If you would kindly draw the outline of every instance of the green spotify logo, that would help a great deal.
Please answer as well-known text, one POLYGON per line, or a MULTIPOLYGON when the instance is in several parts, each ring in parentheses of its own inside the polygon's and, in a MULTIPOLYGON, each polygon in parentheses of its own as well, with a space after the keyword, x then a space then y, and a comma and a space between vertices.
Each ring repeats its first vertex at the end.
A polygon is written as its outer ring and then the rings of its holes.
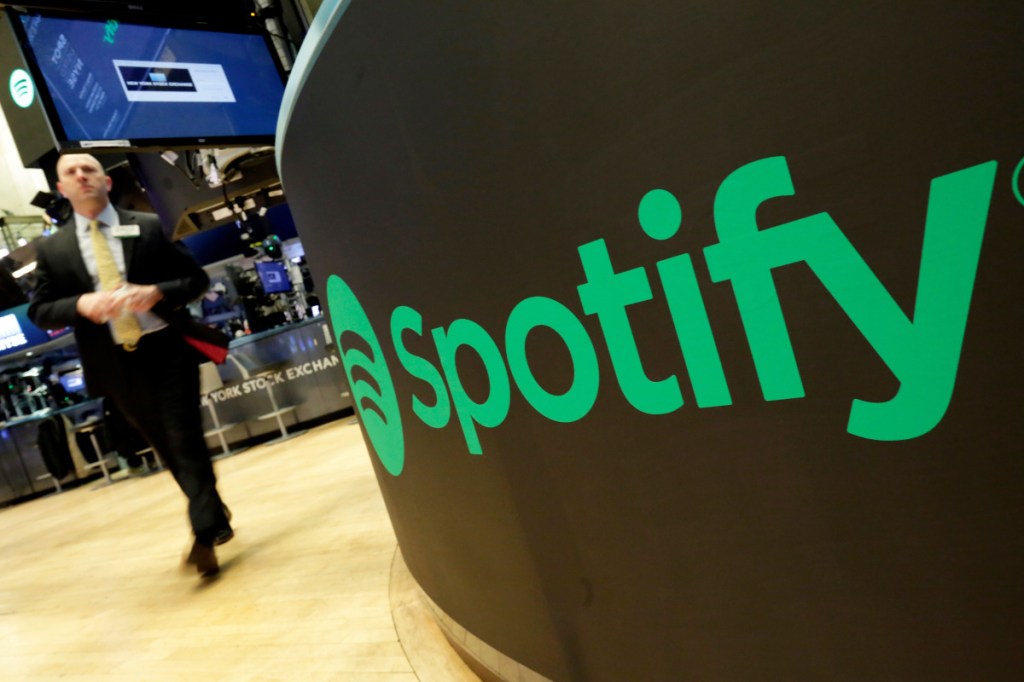
POLYGON ((17 68, 11 74, 9 80, 9 91, 14 102, 21 108, 28 108, 33 103, 35 95, 35 90, 33 82, 30 75, 23 69, 17 68))
POLYGON ((361 305, 346 283, 336 275, 328 279, 327 296, 338 349, 356 405, 365 429, 382 463, 388 472, 396 476, 401 473, 404 463, 404 437, 398 403, 392 379, 379 342, 361 305))
MULTIPOLYGON (((785 157, 770 157, 744 165, 725 178, 716 192, 713 218, 719 242, 702 250, 712 282, 731 286, 765 401, 805 398, 802 379, 773 278, 776 269, 798 264, 807 266, 898 380, 899 388, 888 401, 871 402, 852 395, 847 431, 856 437, 884 441, 908 440, 926 434, 942 420, 952 397, 997 166, 994 160, 934 178, 930 187, 916 297, 911 315, 902 310, 828 213, 823 212, 776 226, 760 227, 757 222, 757 209, 766 201, 795 195, 794 186, 785 157)), ((648 266, 618 271, 604 238, 577 247, 584 280, 577 288, 578 301, 562 302, 542 295, 523 299, 509 312, 501 342, 474 320, 458 319, 429 329, 438 362, 410 352, 404 339, 425 334, 422 314, 408 306, 395 307, 390 320, 391 342, 402 369, 429 385, 429 394, 411 396, 411 412, 430 428, 445 428, 455 415, 470 454, 483 454, 479 430, 499 427, 509 414, 513 385, 540 416, 562 424, 583 419, 592 410, 600 390, 618 390, 634 410, 660 416, 683 408, 681 381, 690 381, 697 409, 720 408, 733 404, 728 382, 690 254, 675 254, 648 266), (658 302, 671 320, 682 361, 678 374, 649 378, 629 319, 630 307, 655 300, 651 277, 657 277, 665 299, 658 302), (553 393, 533 371, 525 345, 530 333, 542 327, 554 332, 569 351, 574 376, 568 390, 553 393), (482 400, 465 392, 455 358, 461 351, 476 354, 485 369, 489 391, 482 400), (600 377, 596 343, 601 343, 611 361, 613 377, 600 377), (595 320, 601 336, 595 343, 580 320, 580 312, 595 320)), ((401 472, 404 450, 397 397, 375 333, 352 291, 338 276, 331 276, 328 291, 330 311, 360 414, 379 457, 392 475, 401 472)), ((664 242, 676 236, 682 226, 682 209, 672 193, 656 188, 639 200, 638 223, 647 237, 664 242)))

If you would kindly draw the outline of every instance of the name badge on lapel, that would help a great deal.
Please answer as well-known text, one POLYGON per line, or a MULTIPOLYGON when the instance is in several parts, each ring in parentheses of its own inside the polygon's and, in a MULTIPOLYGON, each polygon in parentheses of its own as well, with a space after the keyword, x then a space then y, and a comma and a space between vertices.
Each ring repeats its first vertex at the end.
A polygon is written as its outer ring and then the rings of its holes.
POLYGON ((129 224, 127 225, 119 225, 111 227, 111 233, 113 237, 120 238, 140 237, 140 226, 136 224, 129 224))

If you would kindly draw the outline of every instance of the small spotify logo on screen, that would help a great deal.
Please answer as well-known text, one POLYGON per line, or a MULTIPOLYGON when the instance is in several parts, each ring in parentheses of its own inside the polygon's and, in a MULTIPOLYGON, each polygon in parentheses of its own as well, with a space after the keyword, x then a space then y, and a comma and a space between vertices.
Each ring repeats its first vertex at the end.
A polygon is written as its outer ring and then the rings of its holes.
POLYGON ((9 89, 13 100, 20 108, 27 108, 33 103, 35 94, 35 89, 30 75, 23 69, 14 69, 9 80, 9 89))

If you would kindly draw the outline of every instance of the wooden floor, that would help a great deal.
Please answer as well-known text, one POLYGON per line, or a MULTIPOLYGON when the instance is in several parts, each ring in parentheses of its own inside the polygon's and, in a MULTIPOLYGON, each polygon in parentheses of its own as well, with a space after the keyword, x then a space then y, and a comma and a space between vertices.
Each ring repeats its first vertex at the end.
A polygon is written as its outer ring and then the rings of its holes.
POLYGON ((100 487, 97 482, 0 511, 0 680, 195 680, 352 680, 410 682, 420 679, 472 679, 450 659, 432 673, 415 666, 425 656, 397 633, 389 600, 389 582, 397 545, 357 426, 343 419, 284 442, 257 447, 216 463, 221 494, 234 513, 235 540, 217 549, 223 572, 215 579, 202 581, 192 572, 182 573, 179 565, 189 537, 182 496, 167 472, 100 487))

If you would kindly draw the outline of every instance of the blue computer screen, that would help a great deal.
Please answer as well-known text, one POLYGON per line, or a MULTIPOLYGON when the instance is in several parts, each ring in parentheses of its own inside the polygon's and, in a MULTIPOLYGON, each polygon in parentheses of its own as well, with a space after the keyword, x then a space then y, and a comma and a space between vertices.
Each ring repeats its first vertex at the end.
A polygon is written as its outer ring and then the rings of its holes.
POLYGON ((288 276, 286 267, 282 263, 276 262, 256 262, 255 266, 263 287, 265 293, 282 293, 291 291, 292 285, 288 276))
POLYGON ((87 390, 82 370, 78 369, 59 375, 59 381, 63 388, 68 392, 79 392, 87 390))
POLYGON ((29 320, 27 312, 29 304, 25 303, 5 310, 0 311, 0 356, 4 356, 22 352, 50 341, 71 331, 71 327, 60 330, 44 330, 36 326, 29 320))
POLYGON ((42 77, 63 133, 59 138, 72 141, 125 140, 232 138, 250 138, 274 134, 283 91, 283 82, 265 37, 259 33, 229 32, 192 28, 159 27, 82 18, 29 13, 19 16, 30 55, 42 77))

